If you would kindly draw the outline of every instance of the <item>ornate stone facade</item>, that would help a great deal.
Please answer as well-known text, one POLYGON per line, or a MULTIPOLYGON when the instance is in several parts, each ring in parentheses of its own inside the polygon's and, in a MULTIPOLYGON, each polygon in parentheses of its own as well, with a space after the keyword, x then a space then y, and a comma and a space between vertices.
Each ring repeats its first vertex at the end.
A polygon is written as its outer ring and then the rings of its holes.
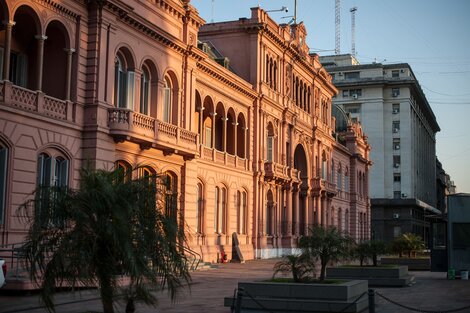
POLYGON ((341 132, 336 130, 331 100, 337 91, 315 54, 309 54, 304 25, 278 25, 260 8, 252 9, 252 18, 206 25, 189 1, 165 0, 133 1, 22 1, 8 0, 0 4, 0 20, 4 22, 0 34, 0 188, 0 245, 21 242, 26 227, 16 211, 39 183, 61 184, 77 187, 80 168, 87 162, 97 168, 145 165, 148 172, 167 173, 174 188, 173 198, 183 219, 189 246, 207 261, 218 261, 224 252, 230 260, 232 251, 232 234, 236 233, 245 259, 278 256, 295 248, 297 240, 312 224, 335 225, 358 240, 369 238, 370 214, 368 193, 369 147, 359 124, 351 124, 341 132))

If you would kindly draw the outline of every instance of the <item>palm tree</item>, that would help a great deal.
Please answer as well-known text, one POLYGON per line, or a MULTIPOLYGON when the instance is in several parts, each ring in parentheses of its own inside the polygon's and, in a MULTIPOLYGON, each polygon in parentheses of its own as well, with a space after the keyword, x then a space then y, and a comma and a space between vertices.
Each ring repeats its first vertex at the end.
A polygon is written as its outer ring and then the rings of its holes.
POLYGON ((278 262, 274 265, 274 269, 273 278, 277 273, 281 273, 285 274, 288 273, 292 273, 293 278, 294 282, 298 282, 307 281, 314 276, 315 270, 315 262, 308 255, 304 254, 298 255, 290 255, 284 256, 282 260, 278 262))
POLYGON ((56 285, 64 284, 75 286, 80 284, 98 286, 105 313, 113 313, 113 301, 120 291, 117 275, 124 274, 130 278, 130 284, 125 291, 130 294, 131 304, 135 298, 149 304, 156 305, 156 298, 150 291, 156 287, 166 288, 173 300, 176 294, 177 288, 190 280, 185 257, 180 248, 185 239, 182 231, 175 218, 164 215, 165 197, 160 177, 143 177, 131 179, 132 171, 125 172, 118 169, 111 171, 85 169, 81 171, 79 188, 75 190, 55 187, 39 187, 35 192, 34 198, 21 207, 30 213, 30 227, 23 250, 27 263, 30 267, 32 279, 42 285, 41 297, 49 311, 54 311, 53 297, 56 285))
POLYGON ((299 242, 299 246, 305 254, 309 254, 313 259, 320 260, 321 268, 320 277, 320 281, 324 281, 326 274, 326 267, 329 261, 337 262, 345 259, 349 257, 351 253, 351 249, 353 242, 350 236, 343 234, 335 227, 324 227, 320 225, 317 225, 309 229, 309 236, 301 237, 299 242))

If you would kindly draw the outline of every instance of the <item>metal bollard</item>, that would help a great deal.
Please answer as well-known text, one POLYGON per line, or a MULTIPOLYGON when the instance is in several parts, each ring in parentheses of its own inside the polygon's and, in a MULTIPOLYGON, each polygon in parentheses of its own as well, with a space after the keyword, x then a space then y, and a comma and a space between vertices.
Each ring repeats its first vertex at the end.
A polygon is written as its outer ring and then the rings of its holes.
POLYGON ((236 302, 235 313, 241 313, 241 308, 242 300, 244 289, 242 288, 238 288, 237 297, 236 302))
POLYGON ((375 291, 372 289, 368 289, 368 293, 369 309, 369 313, 375 313, 375 291))

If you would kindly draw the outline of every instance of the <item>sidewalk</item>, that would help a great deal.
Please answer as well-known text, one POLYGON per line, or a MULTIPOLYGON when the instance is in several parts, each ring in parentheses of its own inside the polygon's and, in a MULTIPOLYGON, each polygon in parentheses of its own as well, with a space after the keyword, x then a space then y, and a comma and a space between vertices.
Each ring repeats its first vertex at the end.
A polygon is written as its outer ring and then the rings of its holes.
MULTIPOLYGON (((135 308, 137 313, 154 313, 158 312, 173 313, 206 313, 230 313, 230 308, 223 308, 223 297, 232 296, 238 281, 245 281, 267 279, 271 277, 273 265, 277 260, 264 260, 248 261, 244 264, 221 264, 218 269, 194 272, 192 276, 193 280, 189 289, 182 290, 176 303, 172 304, 165 293, 158 293, 159 303, 157 308, 139 305, 135 308)), ((389 298, 401 304, 425 310, 441 311, 470 306, 470 280, 465 281, 459 280, 445 280, 445 273, 411 272, 416 278, 417 283, 411 287, 397 288, 377 288, 376 291, 389 298)), ((74 301, 78 302, 56 307, 56 312, 81 313, 89 311, 102 312, 101 304, 97 297, 97 290, 87 290, 73 295, 67 292, 61 292, 56 297, 56 303, 61 303, 74 301), (84 302, 79 300, 96 299, 84 302)), ((17 296, 0 294, 0 312, 13 312, 44 313, 46 309, 28 309, 40 306, 37 295, 27 295, 17 296)), ((376 295, 376 312, 385 313, 412 312, 387 302, 376 295)), ((125 304, 117 307, 116 312, 124 312, 125 304)), ((469 308, 461 312, 470 312, 469 308)))

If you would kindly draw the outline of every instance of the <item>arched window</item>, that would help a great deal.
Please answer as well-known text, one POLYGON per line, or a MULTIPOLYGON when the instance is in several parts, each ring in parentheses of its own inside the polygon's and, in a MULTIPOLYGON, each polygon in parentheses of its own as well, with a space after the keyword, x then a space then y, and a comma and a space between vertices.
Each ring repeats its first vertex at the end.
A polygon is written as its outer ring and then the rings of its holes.
POLYGON ((38 157, 38 165, 37 182, 38 186, 53 187, 64 187, 68 186, 69 165, 69 161, 60 155, 54 155, 47 153, 41 153, 38 157))
POLYGON ((345 170, 344 185, 345 191, 349 193, 350 192, 349 187, 349 175, 348 168, 347 166, 345 170))
MULTIPOLYGON (((44 40, 44 37, 35 37, 41 32, 36 25, 40 25, 39 18, 35 11, 26 5, 21 5, 15 12, 13 19, 16 22, 12 29, 12 41, 9 64, 9 81, 16 85, 33 90, 38 90, 38 77, 37 73, 38 55, 38 40, 44 40)), ((6 2, 2 0, 2 7, 6 2)), ((4 32, 2 38, 6 37, 4 32)), ((2 59, 3 62, 3 54, 2 59)))
POLYGON ((149 114, 150 101, 151 97, 150 92, 151 92, 150 77, 150 73, 147 67, 143 67, 141 77, 141 85, 140 106, 140 113, 147 115, 149 114))
POLYGON ((330 226, 335 226, 335 210, 332 206, 331 210, 331 214, 330 219, 331 219, 330 226))
POLYGON ((165 203, 165 214, 175 220, 177 219, 178 195, 178 180, 177 175, 171 172, 167 172, 165 179, 166 188, 165 203))
POLYGON ((196 222, 196 233, 201 234, 205 233, 204 232, 204 227, 203 223, 204 217, 204 206, 203 189, 203 185, 199 182, 197 185, 197 201, 196 222))
POLYGON ((337 181, 337 188, 338 190, 342 190, 342 167, 341 162, 338 166, 337 181))
POLYGON ((268 123, 267 132, 266 158, 268 162, 275 162, 275 142, 274 129, 272 123, 268 123))
POLYGON ((331 175, 330 180, 333 184, 335 180, 335 163, 333 159, 331 162, 331 175))
POLYGON ((225 233, 226 229, 226 207, 227 193, 225 188, 223 187, 216 187, 215 190, 215 199, 214 222, 214 229, 216 233, 221 234, 225 233))
POLYGON ((266 206, 267 204, 266 211, 266 234, 269 235, 274 235, 275 231, 275 220, 274 205, 273 194, 271 190, 268 190, 267 197, 266 206))
POLYGON ((115 106, 119 108, 124 108, 133 109, 134 97, 134 91, 135 73, 129 68, 123 53, 119 52, 116 56, 115 61, 115 83, 114 98, 115 106))
POLYGON ((339 207, 337 212, 338 218, 338 222, 337 227, 340 232, 342 232, 343 225, 342 224, 342 209, 340 208, 339 207))
POLYGON ((172 118, 172 84, 170 78, 166 75, 164 82, 164 91, 163 112, 163 121, 167 123, 171 123, 172 121, 171 116, 172 118))
POLYGON ((0 224, 4 224, 4 219, 6 207, 7 190, 6 186, 7 186, 8 161, 8 148, 0 142, 0 224))
POLYGON ((246 234, 246 228, 247 219, 246 221, 247 213, 247 195, 246 191, 243 191, 242 194, 242 199, 241 203, 242 207, 240 213, 241 211, 240 220, 241 229, 240 232, 242 234, 246 234))
POLYGON ((132 168, 130 164, 124 161, 120 160, 117 160, 115 164, 117 170, 120 171, 120 175, 121 174, 123 179, 126 181, 130 180, 132 177, 132 168))
POLYGON ((48 24, 46 34, 47 39, 44 41, 43 64, 43 73, 42 90, 49 95, 61 99, 66 99, 66 87, 67 75, 66 71, 67 65, 67 56, 66 52, 68 35, 63 24, 56 20, 48 24), (51 77, 55 79, 47 79, 51 77))
POLYGON ((322 173, 322 179, 325 180, 327 179, 327 161, 325 152, 323 152, 322 157, 322 169, 321 167, 322 173))
POLYGON ((345 213, 345 231, 348 235, 349 233, 349 212, 346 208, 345 213))

